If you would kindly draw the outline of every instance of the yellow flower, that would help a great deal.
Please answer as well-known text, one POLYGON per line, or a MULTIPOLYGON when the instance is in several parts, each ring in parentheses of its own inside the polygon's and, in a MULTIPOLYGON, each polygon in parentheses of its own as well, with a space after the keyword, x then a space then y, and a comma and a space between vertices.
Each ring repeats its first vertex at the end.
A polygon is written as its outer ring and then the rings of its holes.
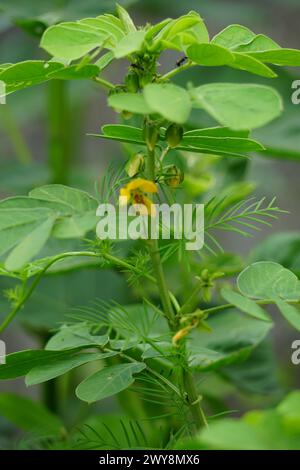
POLYGON ((151 199, 147 197, 145 193, 157 193, 157 187, 155 183, 149 180, 141 178, 136 178, 128 183, 126 186, 120 189, 120 195, 119 204, 122 205, 131 203, 140 206, 140 213, 143 215, 151 214, 151 216, 155 216, 155 209, 151 199))

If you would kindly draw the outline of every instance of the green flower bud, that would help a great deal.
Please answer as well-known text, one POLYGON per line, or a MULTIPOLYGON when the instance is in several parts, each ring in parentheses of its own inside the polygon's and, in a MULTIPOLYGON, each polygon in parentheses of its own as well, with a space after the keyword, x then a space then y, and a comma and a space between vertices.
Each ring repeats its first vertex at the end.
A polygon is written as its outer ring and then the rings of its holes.
POLYGON ((129 71, 125 79, 125 84, 128 92, 135 93, 139 90, 139 78, 136 72, 134 71, 129 71))
POLYGON ((183 130, 182 126, 179 125, 174 123, 169 126, 166 131, 166 140, 168 144, 171 148, 177 147, 180 143, 182 139, 183 135, 183 130))
POLYGON ((164 180, 165 184, 173 188, 177 188, 182 182, 184 178, 184 174, 181 169, 180 169, 175 165, 168 165, 168 166, 164 168, 164 180))
POLYGON ((159 130, 157 126, 153 123, 149 122, 151 123, 145 123, 143 130, 143 135, 147 145, 148 149, 152 151, 154 150, 157 143, 159 139, 159 130))
POLYGON ((129 177, 134 177, 135 175, 143 170, 145 162, 145 157, 143 153, 139 152, 131 157, 128 161, 125 167, 125 170, 129 177))

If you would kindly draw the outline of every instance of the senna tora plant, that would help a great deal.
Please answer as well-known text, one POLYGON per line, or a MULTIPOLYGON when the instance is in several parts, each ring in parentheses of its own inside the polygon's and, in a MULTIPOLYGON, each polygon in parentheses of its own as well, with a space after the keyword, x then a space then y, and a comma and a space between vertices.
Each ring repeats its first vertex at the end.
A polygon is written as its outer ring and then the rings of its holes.
MULTIPOLYGON (((217 164, 224 180, 230 163, 243 166, 252 153, 263 154, 265 146, 251 137, 251 131, 279 118, 283 108, 280 94, 270 86, 252 83, 197 83, 197 77, 204 77, 208 67, 224 66, 276 81, 278 66, 300 66, 300 50, 283 48, 271 39, 239 25, 230 25, 211 39, 201 15, 192 11, 176 19, 168 18, 156 24, 137 27, 125 9, 117 5, 117 13, 56 24, 46 29, 41 39, 40 47, 51 56, 46 59, 0 65, 0 80, 4 83, 7 97, 14 92, 52 80, 91 80, 101 95, 106 92, 108 105, 117 113, 114 123, 106 123, 98 134, 90 134, 89 138, 99 140, 99 154, 105 152, 105 141, 116 141, 125 155, 122 164, 108 167, 93 195, 72 187, 56 184, 33 188, 28 195, 0 200, 0 274, 10 280, 12 286, 3 292, 12 309, 4 314, 0 328, 1 334, 22 316, 41 280, 47 284, 50 274, 87 269, 116 270, 125 278, 131 291, 131 301, 127 304, 97 298, 62 317, 43 348, 9 353, 0 369, 0 380, 25 376, 26 386, 33 386, 65 376, 71 377, 77 399, 90 405, 116 395, 125 416, 120 428, 100 414, 103 426, 99 432, 91 424, 80 434, 58 416, 24 398, 14 402, 11 396, 0 395, 0 412, 11 419, 12 409, 27 408, 31 418, 47 437, 47 444, 57 448, 185 448, 232 448, 231 434, 252 436, 253 442, 242 445, 263 448, 268 446, 267 432, 275 427, 281 437, 278 446, 300 448, 300 420, 294 420, 292 438, 285 425, 293 409, 300 408, 300 397, 295 391, 271 412, 274 419, 270 421, 268 411, 254 412, 252 417, 230 420, 216 416, 231 411, 219 405, 213 388, 221 384, 207 386, 212 374, 238 390, 247 372, 251 373, 252 358, 264 366, 263 344, 273 325, 273 313, 276 309, 296 330, 300 331, 300 282, 294 272, 275 262, 261 260, 248 264, 223 250, 224 232, 230 237, 249 236, 286 212, 278 207, 275 200, 251 196, 254 185, 244 182, 230 182, 219 190, 200 174, 210 165, 217 164), (167 240, 160 224, 158 238, 148 232, 136 240, 123 240, 113 233, 107 221, 107 236, 98 236, 99 204, 113 204, 117 213, 137 206, 150 225, 158 203, 167 205, 204 204, 203 246, 188 251, 186 232, 180 239, 173 230, 167 240), (120 59, 125 72, 108 81, 106 71, 120 59), (195 127, 196 116, 211 124, 195 127), (262 434, 255 442, 253 435, 259 427, 262 434), (185 84, 185 76, 193 78, 185 84)), ((189 221, 191 230, 195 225, 196 210, 189 221)))

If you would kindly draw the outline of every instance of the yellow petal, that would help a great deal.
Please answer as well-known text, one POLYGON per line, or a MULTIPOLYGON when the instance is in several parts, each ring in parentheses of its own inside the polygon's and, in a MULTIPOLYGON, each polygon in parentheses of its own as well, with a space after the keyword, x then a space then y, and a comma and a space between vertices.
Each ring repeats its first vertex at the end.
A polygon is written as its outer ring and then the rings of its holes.
POLYGON ((139 189, 145 192, 156 193, 157 191, 157 187, 155 183, 149 180, 146 180, 142 178, 137 178, 128 183, 126 187, 128 191, 132 191, 136 189, 139 189))

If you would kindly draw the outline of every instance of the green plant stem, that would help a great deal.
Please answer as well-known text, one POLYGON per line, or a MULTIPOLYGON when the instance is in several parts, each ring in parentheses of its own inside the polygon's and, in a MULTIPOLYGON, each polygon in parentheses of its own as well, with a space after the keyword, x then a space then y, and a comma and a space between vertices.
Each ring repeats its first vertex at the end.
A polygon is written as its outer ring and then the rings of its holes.
POLYGON ((208 425, 206 418, 201 406, 200 402, 202 398, 197 391, 192 373, 188 370, 183 370, 183 380, 188 399, 189 407, 194 420, 195 426, 198 430, 203 427, 207 427, 208 425))
POLYGON ((10 140, 12 146, 14 150, 15 154, 21 164, 27 165, 31 163, 33 159, 29 148, 20 130, 15 121, 14 117, 8 104, 4 105, 0 105, 0 110, 2 123, 6 133, 10 140))
MULTIPOLYGON (((150 255, 152 260, 153 267, 157 282, 158 287, 164 312, 168 321, 171 331, 174 332, 177 326, 177 319, 172 307, 164 274, 157 240, 149 239, 148 242, 150 255)), ((188 367, 182 370, 183 378, 183 383, 187 397, 187 402, 194 420, 196 428, 199 429, 207 425, 206 419, 200 403, 200 398, 197 391, 193 376, 188 367)), ((147 166, 147 173, 150 180, 155 181, 155 152, 148 149, 147 166)))
POLYGON ((63 80, 50 80, 48 86, 48 111, 49 115, 48 134, 48 159, 51 172, 51 177, 52 183, 61 184, 68 184, 71 161, 70 155, 71 153, 69 135, 70 121, 68 95, 68 83, 63 80))
POLYGON ((161 77, 160 78, 161 81, 167 81, 174 77, 176 75, 190 68, 197 64, 192 64, 190 61, 184 65, 181 66, 171 70, 161 77))
POLYGON ((94 80, 94 81, 105 89, 108 90, 113 90, 115 87, 115 85, 108 81, 104 79, 99 77, 95 77, 94 80))
MULTIPOLYGON (((148 243, 149 251, 159 291, 164 312, 168 320, 170 327, 174 329, 176 322, 174 311, 172 307, 171 301, 166 283, 165 277, 163 271, 159 249, 158 242, 156 239, 150 239, 149 237, 148 243)), ((147 160, 147 171, 149 179, 155 182, 155 152, 150 150, 149 149, 147 160)))

